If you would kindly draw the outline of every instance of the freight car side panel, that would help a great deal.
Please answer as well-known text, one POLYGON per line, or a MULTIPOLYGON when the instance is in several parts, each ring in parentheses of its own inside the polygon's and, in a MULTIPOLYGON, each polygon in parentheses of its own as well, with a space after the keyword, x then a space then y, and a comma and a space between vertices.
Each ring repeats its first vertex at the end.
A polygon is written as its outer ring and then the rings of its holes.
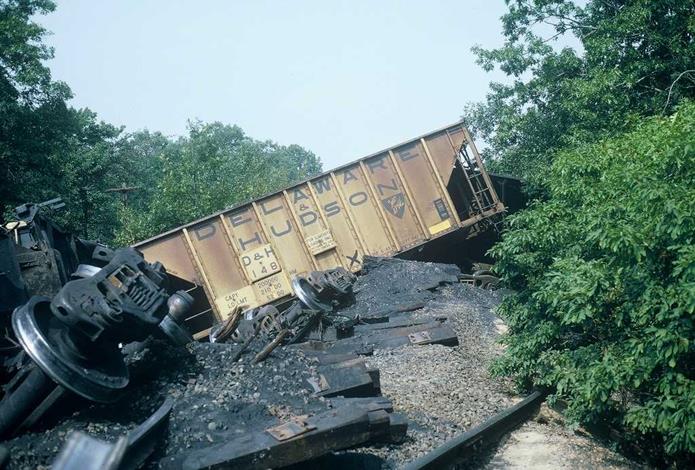
POLYGON ((239 289, 247 282, 242 274, 239 262, 233 251, 227 238, 220 219, 213 219, 212 221, 201 224, 188 230, 192 246, 201 262, 201 267, 210 283, 212 293, 216 297, 231 290, 239 289))
POLYGON ((456 160, 458 151, 458 147, 454 147, 452 141, 447 135, 446 131, 429 136, 423 139, 438 173, 442 179, 445 186, 448 185, 454 169, 454 164, 456 160))
POLYGON ((422 224, 427 238, 436 235, 441 235, 456 228, 457 222, 454 209, 443 182, 436 172, 428 149, 419 141, 394 149, 391 153, 395 166, 399 167, 404 179, 404 185, 409 188, 410 195, 409 199, 413 202, 422 224))
POLYGON ((393 166, 389 154, 383 154, 365 160, 362 167, 367 177, 369 188, 378 205, 379 212, 390 228, 390 232, 397 244, 397 251, 406 249, 416 245, 424 240, 424 233, 414 212, 412 204, 407 195, 399 176, 393 166))
POLYGON ((393 241, 394 237, 381 215, 372 195, 371 191, 360 164, 356 164, 336 172, 334 180, 352 218, 361 229, 365 249, 369 254, 377 256, 388 256, 396 251, 396 247, 393 241))
POLYGON ((310 255, 292 215, 283 194, 280 193, 254 203, 265 233, 275 249, 275 255, 280 261, 283 269, 287 275, 291 276, 299 274, 304 274, 316 269, 313 259, 310 255))
POLYGON ((220 215, 226 229, 234 251, 237 257, 241 272, 246 282, 242 285, 215 298, 215 304, 220 314, 224 318, 238 305, 242 304, 250 306, 255 306, 275 300, 290 293, 289 280, 283 270, 282 260, 277 255, 277 250, 272 244, 264 226, 260 221, 258 214, 259 210, 255 204, 250 204, 220 215))
POLYGON ((138 248, 143 254, 145 258, 148 262, 154 262, 159 261, 165 264, 167 272, 193 284, 202 285, 202 280, 198 274, 188 252, 183 236, 181 232, 176 232, 164 238, 160 239, 156 242, 138 248))
POLYGON ((444 130, 450 140, 452 147, 457 151, 465 141, 471 142, 470 141, 467 136, 467 131, 461 126, 457 126, 444 130))
POLYGON ((360 270, 364 255, 391 256, 463 227, 474 235, 476 222, 504 209, 493 189, 489 191, 495 205, 482 215, 470 203, 472 195, 470 178, 481 172, 486 185, 492 185, 468 132, 459 123, 395 146, 281 191, 260 198, 255 201, 215 214, 135 245, 149 261, 161 261, 197 300, 187 323, 200 339, 214 319, 226 319, 237 305, 259 306, 291 295, 290 279, 294 276, 341 265, 353 271, 360 270), (478 168, 467 169, 458 163, 458 149, 463 142, 467 142, 469 157, 478 168))
POLYGON ((249 204, 225 214, 224 215, 226 222, 236 253, 240 254, 245 252, 265 245, 269 243, 266 237, 255 212, 253 206, 249 204))
POLYGON ((339 264, 354 272, 360 271, 365 252, 362 246, 362 238, 359 227, 351 220, 345 204, 338 191, 330 174, 311 181, 310 187, 320 206, 337 247, 338 254, 342 257, 339 264))
POLYGON ((325 221, 325 217, 320 209, 308 184, 303 184, 284 191, 285 199, 289 202, 289 206, 296 223, 300 230, 306 247, 314 260, 318 269, 323 270, 339 266, 341 263, 336 244, 332 234, 325 221))
MULTIPOLYGON (((213 299, 217 300, 230 292, 236 291, 248 284, 243 272, 239 259, 233 249, 223 224, 223 219, 217 217, 211 220, 206 221, 187 230, 194 256, 200 265, 199 269, 203 271, 207 286, 213 299)), ((218 315, 225 318, 230 312, 220 310, 218 306, 218 315)))

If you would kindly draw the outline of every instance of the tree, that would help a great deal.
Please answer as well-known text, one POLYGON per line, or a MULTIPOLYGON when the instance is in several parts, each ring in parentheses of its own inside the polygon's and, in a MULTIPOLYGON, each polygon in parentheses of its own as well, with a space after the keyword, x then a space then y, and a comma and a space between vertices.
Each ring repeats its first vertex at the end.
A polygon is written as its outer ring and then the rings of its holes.
POLYGON ((64 101, 71 96, 68 86, 51 80, 50 71, 42 62, 53 57, 53 51, 41 42, 46 31, 32 20, 33 15, 44 14, 54 10, 53 2, 45 0, 1 0, 0 5, 0 202, 3 210, 20 202, 28 187, 35 181, 45 182, 48 167, 52 164, 50 156, 54 149, 59 147, 64 141, 68 110, 64 101))
MULTIPOLYGON (((121 135, 114 143, 114 158, 117 162, 112 171, 113 181, 111 188, 116 188, 124 186, 134 189, 127 193, 125 203, 130 208, 137 210, 147 210, 154 196, 156 187, 163 175, 163 161, 161 156, 173 142, 160 132, 151 132, 147 130, 142 130, 121 135)), ((123 195, 118 195, 119 206, 123 205, 123 195)))
POLYGON ((110 146, 121 130, 98 120, 95 114, 88 110, 75 110, 65 103, 72 95, 66 83, 52 81, 50 71, 43 62, 53 57, 53 50, 42 43, 46 30, 31 19, 37 15, 49 13, 55 9, 55 3, 47 0, 0 0, 0 216, 23 202, 38 202, 60 196, 66 203, 67 210, 58 218, 67 228, 85 236, 101 236, 113 224, 107 214, 115 214, 112 202, 101 193, 111 173, 110 146))
POLYGON ((502 48, 490 50, 475 48, 479 63, 488 71, 497 66, 512 79, 512 84, 493 83, 484 103, 469 105, 464 112, 464 119, 489 145, 485 154, 491 169, 528 179, 532 190, 537 196, 556 151, 587 142, 594 142, 605 136, 622 132, 630 127, 638 116, 669 113, 681 99, 695 97, 695 3, 688 0, 589 0, 583 7, 570 0, 506 0, 510 10, 502 18, 505 43, 502 48), (566 47, 559 50, 552 47, 552 41, 561 36, 575 37, 581 46, 579 51, 566 47), (548 31, 545 37, 538 31, 548 31))
POLYGON ((8 216, 12 208, 24 202, 38 202, 60 196, 67 205, 55 218, 66 229, 86 238, 95 238, 108 243, 130 243, 238 202, 281 187, 320 171, 320 162, 314 155, 298 146, 281 146, 271 142, 260 142, 247 137, 239 127, 216 124, 190 123, 189 136, 173 141, 157 132, 141 131, 125 134, 122 129, 103 122, 89 109, 76 110, 66 104, 73 95, 66 84, 53 81, 45 62, 53 57, 53 51, 42 42, 47 31, 33 20, 35 16, 52 12, 56 5, 51 0, 0 0, 0 215, 8 216), (117 195, 105 191, 122 186, 137 188, 129 194, 127 207, 117 195))
POLYGON ((313 154, 296 145, 282 146, 269 141, 261 142, 248 137, 239 127, 213 123, 191 122, 189 126, 189 135, 162 147, 156 158, 159 162, 151 165, 157 168, 157 182, 151 186, 152 192, 145 206, 124 208, 121 212, 122 224, 117 239, 119 243, 130 244, 212 213, 283 187, 321 172, 321 161, 313 154))
POLYGON ((65 141, 65 147, 56 150, 50 155, 52 174, 47 176, 51 179, 50 184, 43 188, 35 186, 30 188, 33 198, 27 200, 36 201, 60 195, 66 205, 65 209, 55 216, 56 221, 65 229, 89 239, 99 239, 106 242, 111 242, 117 223, 116 218, 119 201, 104 191, 118 184, 118 174, 122 167, 116 145, 121 129, 99 121, 95 113, 87 109, 77 110, 70 108, 68 114, 73 124, 73 132, 65 141), (47 194, 41 195, 44 190, 47 194))
POLYGON ((590 0, 582 5, 569 0, 506 0, 510 10, 502 17, 505 45, 497 50, 476 49, 481 66, 489 70, 497 66, 511 78, 511 84, 493 83, 485 102, 467 106, 463 119, 489 144, 484 154, 491 169, 526 178, 534 200, 528 209, 510 217, 501 242, 490 252, 497 259, 496 268, 512 291, 499 310, 511 328, 503 340, 508 346, 493 371, 514 377, 521 388, 542 387, 569 404, 565 414, 574 422, 607 424, 625 431, 627 439, 644 449, 649 458, 688 462, 695 451, 695 325, 695 254, 694 247, 695 115, 695 2, 678 0, 590 0), (552 41, 559 36, 575 37, 578 49, 552 47, 552 41))
POLYGON ((509 230, 491 252, 497 261, 495 269, 515 292, 504 300, 501 311, 510 329, 503 341, 508 345, 494 371, 514 376, 521 388, 546 387, 553 392, 551 399, 560 398, 568 402, 567 415, 573 422, 609 424, 626 432, 628 437, 654 459, 669 453, 671 460, 693 461, 695 450, 695 250, 695 102, 682 105, 673 116, 643 119, 628 133, 558 153, 546 174, 549 198, 509 218, 509 230))

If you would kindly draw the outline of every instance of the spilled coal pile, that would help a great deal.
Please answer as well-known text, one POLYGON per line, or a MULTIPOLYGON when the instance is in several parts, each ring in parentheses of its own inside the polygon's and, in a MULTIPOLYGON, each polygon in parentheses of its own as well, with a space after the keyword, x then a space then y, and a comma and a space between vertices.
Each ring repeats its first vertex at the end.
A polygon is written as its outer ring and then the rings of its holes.
POLYGON ((456 266, 381 258, 366 259, 365 267, 355 284, 355 303, 323 317, 304 341, 275 348, 264 362, 251 361, 268 343, 260 338, 252 341, 237 361, 233 361, 242 346, 234 343, 192 343, 180 349, 158 339, 124 346, 133 379, 120 400, 112 405, 93 404, 79 399, 66 400, 31 431, 4 443, 10 455, 9 468, 35 468, 51 465, 73 430, 112 443, 147 419, 168 397, 174 400, 168 423, 157 437, 157 446, 144 465, 148 468, 198 468, 223 464, 233 468, 265 468, 299 464, 303 468, 342 464, 360 468, 392 468, 407 462, 479 423, 511 403, 508 384, 488 376, 487 363, 500 352, 496 340, 501 323, 493 313, 503 294, 462 284, 456 266))

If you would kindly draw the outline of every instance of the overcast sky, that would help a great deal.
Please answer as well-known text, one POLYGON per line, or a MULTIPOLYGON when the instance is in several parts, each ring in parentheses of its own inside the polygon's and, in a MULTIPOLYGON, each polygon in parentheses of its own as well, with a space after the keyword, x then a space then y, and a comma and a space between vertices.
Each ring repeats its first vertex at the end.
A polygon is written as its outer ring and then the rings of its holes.
POLYGON ((49 62, 55 78, 67 82, 75 95, 72 105, 94 109, 101 119, 133 131, 144 128, 170 135, 184 135, 188 118, 237 124, 255 139, 270 139, 283 144, 297 143, 321 156, 325 170, 459 120, 464 104, 484 98, 489 81, 502 79, 501 75, 482 72, 469 48, 476 44, 494 48, 502 43, 499 17, 505 12, 504 0, 428 1, 283 1, 279 0, 215 1, 58 0, 57 11, 39 19, 52 33, 47 42, 55 48, 55 59, 49 62))

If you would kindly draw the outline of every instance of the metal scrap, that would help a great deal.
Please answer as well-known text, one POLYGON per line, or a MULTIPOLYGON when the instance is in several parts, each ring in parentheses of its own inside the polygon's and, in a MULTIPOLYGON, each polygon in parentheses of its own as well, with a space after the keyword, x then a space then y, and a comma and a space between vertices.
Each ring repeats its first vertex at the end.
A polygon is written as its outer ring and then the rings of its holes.
POLYGON ((478 287, 485 289, 495 289, 499 287, 501 281, 500 281, 499 277, 495 276, 493 272, 489 270, 478 270, 471 274, 460 274, 459 279, 462 283, 466 283, 478 287))
POLYGON ((231 362, 233 363, 237 361, 248 347, 253 340, 257 337, 259 333, 261 328, 260 322, 256 327, 253 334, 246 339, 246 340, 231 358, 231 362))
POLYGON ((163 436, 163 428, 167 421, 174 403, 173 399, 168 398, 153 415, 128 434, 119 438, 115 443, 110 443, 99 440, 81 432, 73 432, 69 437, 67 442, 51 467, 55 470, 132 470, 140 467, 153 452, 158 442, 163 436))
POLYGON ((209 337, 209 341, 212 343, 223 342, 233 335, 236 331, 242 319, 241 311, 246 307, 244 305, 237 305, 226 320, 213 326, 210 330, 209 337))
MULTIPOLYGON (((274 335, 276 325, 280 317, 279 311, 273 305, 269 305, 258 308, 247 309, 233 315, 228 322, 235 316, 238 317, 236 329, 231 334, 224 336, 231 338, 231 340, 237 343, 245 342, 251 336, 257 334, 256 330, 260 329, 260 332, 269 337, 274 335)), ((219 336, 212 342, 218 342, 222 340, 219 336)))
POLYGON ((277 346, 281 344, 284 339, 289 333, 289 329, 283 329, 278 333, 276 337, 259 352, 254 358, 252 362, 254 364, 258 363, 266 359, 277 346))
POLYGON ((277 468, 311 459, 338 450, 349 448, 363 443, 385 441, 389 442, 402 440, 407 430, 407 421, 400 415, 393 413, 392 402, 382 397, 362 398, 336 399, 334 408, 316 415, 287 422, 250 434, 236 437, 219 444, 213 444, 206 448, 198 449, 159 461, 159 467, 167 469, 235 468, 256 469, 277 468))
POLYGON ((344 305, 354 301, 353 285, 356 279, 355 275, 348 271, 342 267, 337 267, 323 271, 314 271, 305 276, 295 276, 292 281, 292 287, 295 294, 306 307, 312 310, 327 312, 331 312, 336 305, 344 305))
POLYGON ((53 297, 34 296, 25 304, 15 309, 12 315, 12 329, 23 350, 18 353, 32 359, 15 374, 0 404, 0 435, 6 436, 30 426, 67 391, 96 402, 113 402, 129 382, 129 376, 119 345, 134 341, 141 341, 153 334, 162 334, 175 344, 185 344, 193 340, 182 324, 193 300, 186 292, 182 291, 169 295, 164 287, 168 279, 163 265, 147 263, 139 252, 129 247, 115 252, 100 250, 110 258, 104 267, 93 270, 81 269, 75 279, 66 283, 53 297))
POLYGON ((295 416, 285 423, 266 429, 267 432, 279 441, 284 441, 293 438, 310 431, 316 429, 316 425, 308 424, 307 421, 308 415, 304 415, 300 416, 295 416))
MULTIPOLYGON (((94 401, 111 402, 130 380, 118 344, 143 339, 154 332, 164 335, 175 344, 184 344, 192 339, 183 325, 194 300, 183 290, 170 295, 166 272, 160 264, 146 262, 140 253, 132 249, 113 251, 94 246, 91 259, 77 256, 73 270, 50 297, 33 297, 14 312, 14 327, 23 349, 24 362, 15 360, 21 365, 0 404, 0 428, 12 433, 29 427, 64 394, 72 392, 94 401), (74 367, 79 354, 81 368, 74 367)), ((312 335, 335 347, 332 352, 350 351, 348 356, 311 367, 312 400, 340 397, 380 397, 380 372, 352 353, 366 354, 376 347, 391 347, 406 344, 456 344, 456 334, 439 321, 413 320, 401 315, 389 325, 355 327, 357 314, 346 315, 336 311, 355 301, 355 275, 342 267, 293 278, 292 285, 300 300, 283 310, 270 306, 249 309, 241 304, 233 309, 225 321, 215 326, 210 333, 210 342, 234 341, 242 344, 233 351, 232 362, 236 361, 257 338, 262 338, 265 346, 254 351, 253 364, 265 360, 282 344, 301 341, 312 335)), ((362 401, 344 402, 325 413, 295 417, 281 424, 264 423, 238 440, 233 437, 224 443, 177 456, 160 464, 196 468, 207 465, 245 465, 267 467, 303 461, 316 455, 379 439, 398 441, 405 435, 407 420, 392 413, 391 405, 381 397, 362 401)), ((81 433, 73 433, 54 465, 58 469, 89 468, 133 468, 150 455, 160 433, 158 426, 171 409, 171 403, 131 433, 110 444, 81 433)), ((303 376, 298 383, 305 398, 307 386, 303 376)), ((215 373, 229 364, 225 353, 224 364, 215 369, 215 373)), ((187 384, 195 384, 197 379, 189 376, 187 384)), ((212 421, 211 434, 220 427, 212 421)), ((254 404, 265 402, 257 399, 254 388, 254 404)))
POLYGON ((429 332, 425 330, 425 331, 415 332, 408 334, 409 341, 413 344, 421 344, 426 343, 431 341, 431 336, 429 332))

